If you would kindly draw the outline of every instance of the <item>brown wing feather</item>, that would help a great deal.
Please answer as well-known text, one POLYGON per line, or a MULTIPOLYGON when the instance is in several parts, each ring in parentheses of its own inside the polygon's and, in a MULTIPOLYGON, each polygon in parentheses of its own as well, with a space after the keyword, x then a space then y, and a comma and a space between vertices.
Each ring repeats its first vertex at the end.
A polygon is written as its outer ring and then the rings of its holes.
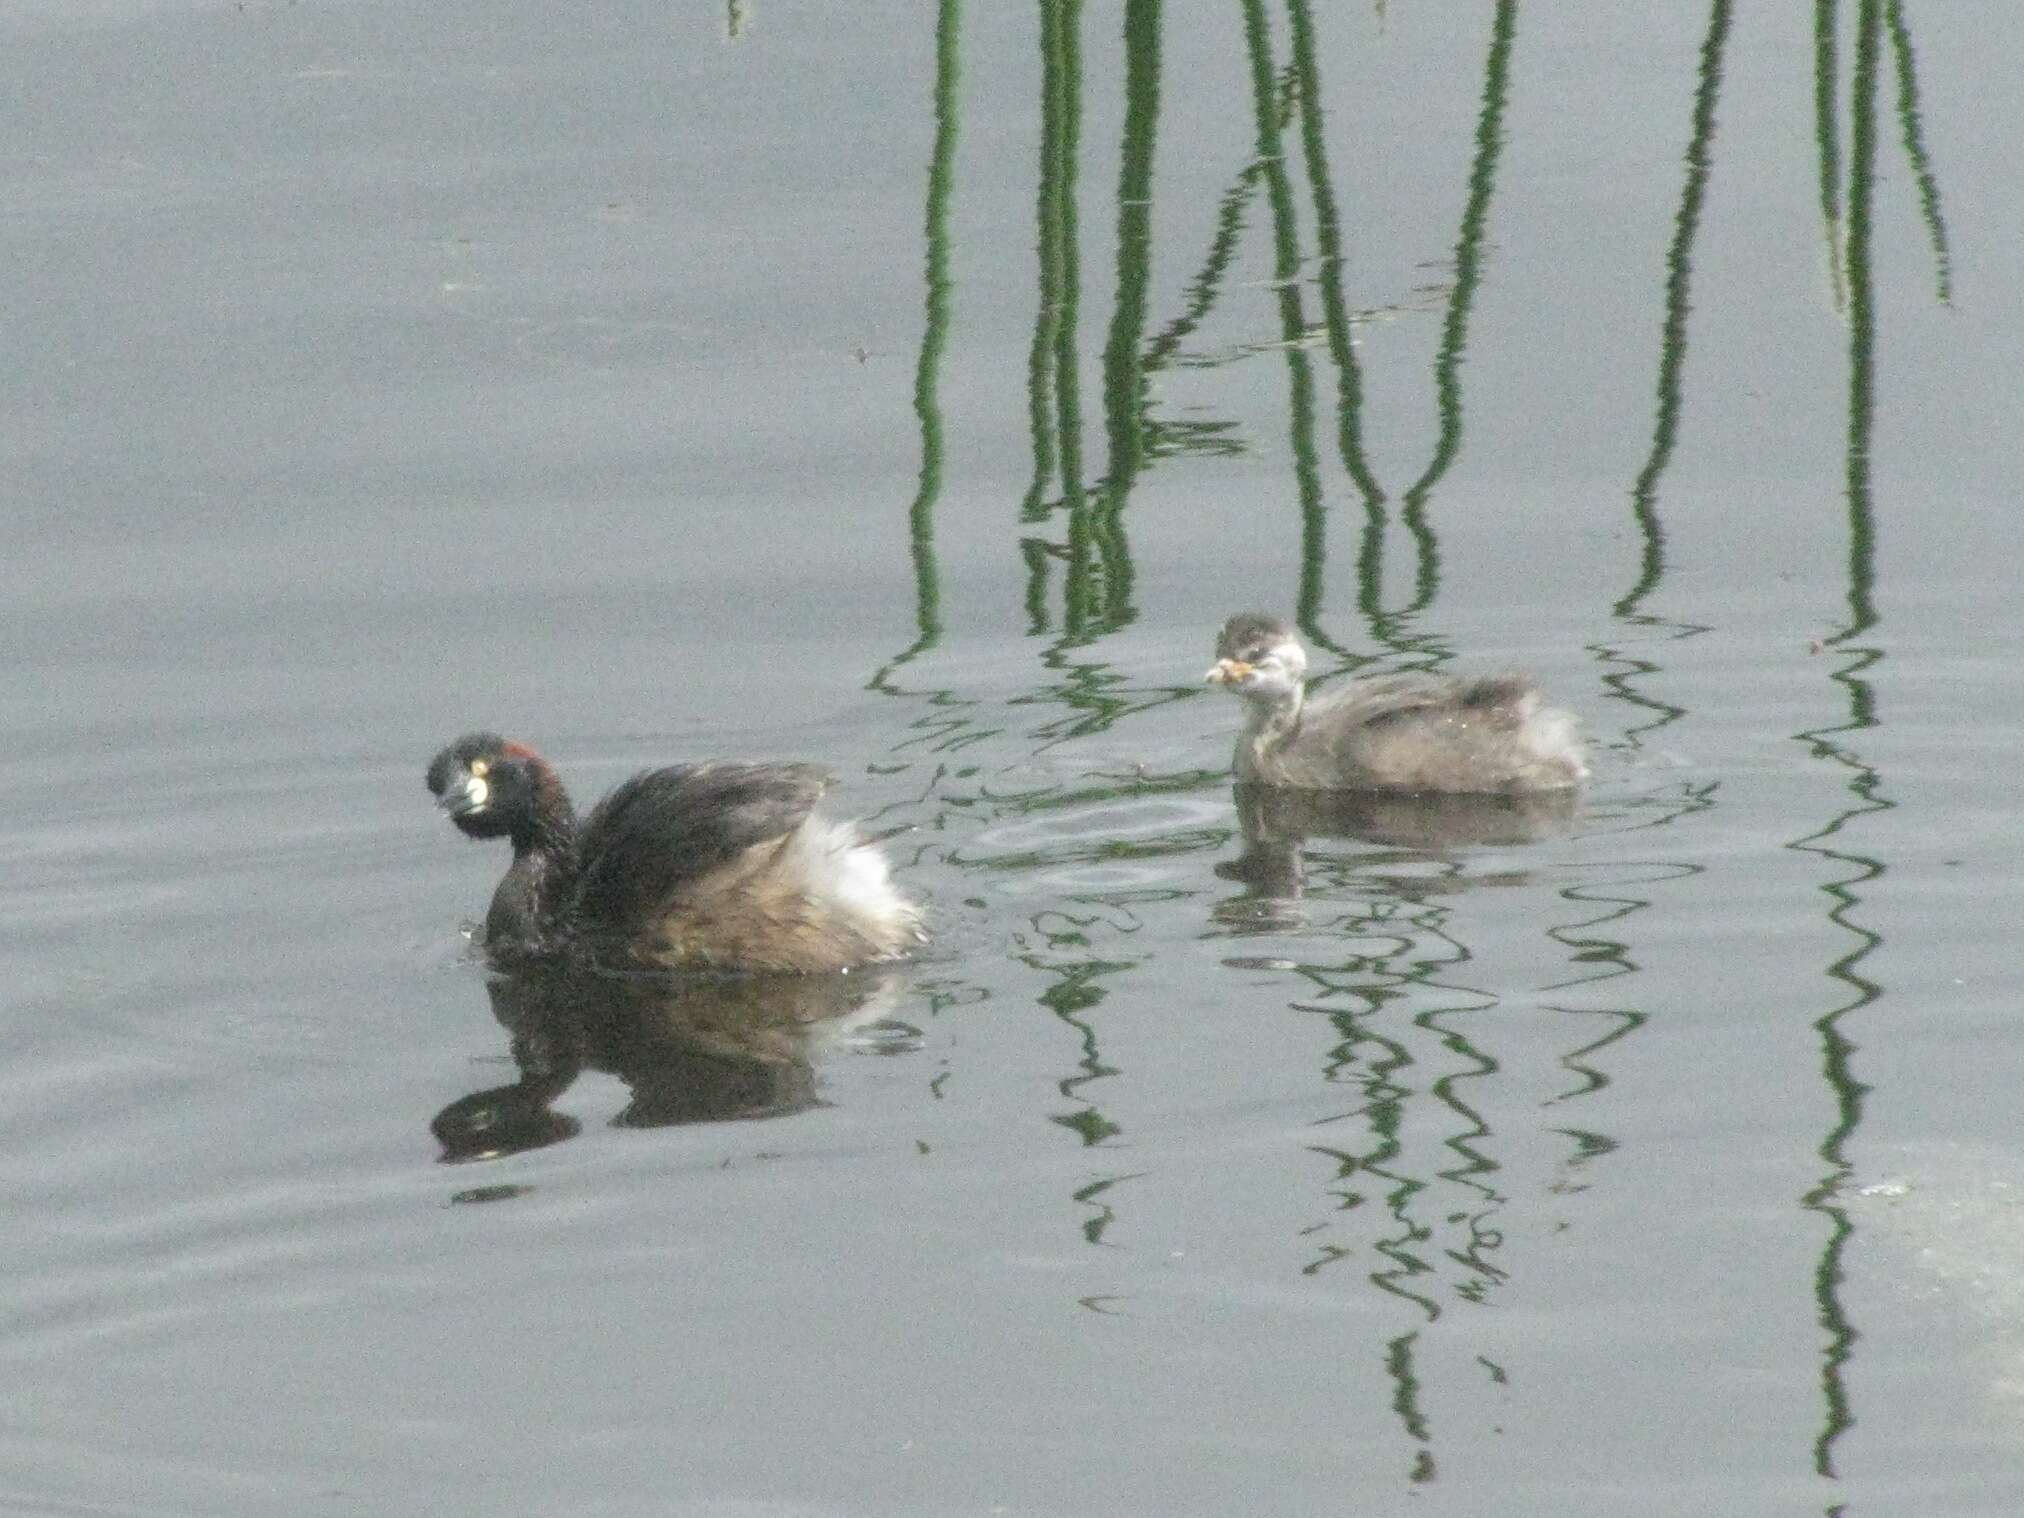
POLYGON ((624 782, 599 803, 584 824, 579 841, 579 872, 575 902, 578 921, 635 929, 645 925, 674 893, 757 845, 785 837, 804 822, 831 782, 827 772, 815 765, 709 762, 644 772, 624 782))

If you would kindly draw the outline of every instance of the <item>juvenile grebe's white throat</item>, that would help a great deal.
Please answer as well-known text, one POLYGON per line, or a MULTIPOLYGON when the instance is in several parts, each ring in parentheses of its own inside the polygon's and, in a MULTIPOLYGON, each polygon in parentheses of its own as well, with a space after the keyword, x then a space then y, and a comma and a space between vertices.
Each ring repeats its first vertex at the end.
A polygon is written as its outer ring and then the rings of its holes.
POLYGON ((1234 693, 1252 700, 1273 703, 1299 700, 1306 671, 1306 655, 1297 641, 1284 640, 1261 647, 1246 648, 1220 658, 1205 674, 1205 681, 1223 685, 1234 693))

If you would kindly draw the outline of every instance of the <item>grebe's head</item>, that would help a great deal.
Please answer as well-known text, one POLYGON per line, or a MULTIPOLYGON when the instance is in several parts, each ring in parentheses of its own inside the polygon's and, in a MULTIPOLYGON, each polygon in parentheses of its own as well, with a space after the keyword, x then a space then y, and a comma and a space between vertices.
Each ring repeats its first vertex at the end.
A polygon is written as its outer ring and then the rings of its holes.
POLYGON ((1205 674, 1206 681, 1219 684, 1247 699, 1263 703, 1276 703, 1298 695, 1306 672, 1306 655, 1291 626, 1282 619, 1253 612, 1231 617, 1220 630, 1216 645, 1217 662, 1205 674))
POLYGON ((461 831, 475 839, 509 836, 530 826, 546 800, 544 793, 555 784, 548 766, 532 749, 488 732, 465 735, 437 755, 427 770, 427 786, 461 831))

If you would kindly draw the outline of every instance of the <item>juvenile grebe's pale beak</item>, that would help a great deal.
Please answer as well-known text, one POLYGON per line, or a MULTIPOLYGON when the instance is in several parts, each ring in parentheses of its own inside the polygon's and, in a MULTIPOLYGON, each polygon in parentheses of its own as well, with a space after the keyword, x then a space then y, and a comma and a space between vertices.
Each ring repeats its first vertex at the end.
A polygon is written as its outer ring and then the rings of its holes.
POLYGON ((1217 662, 1204 676, 1205 681, 1225 684, 1240 680, 1252 673, 1254 666, 1243 661, 1226 658, 1217 662))

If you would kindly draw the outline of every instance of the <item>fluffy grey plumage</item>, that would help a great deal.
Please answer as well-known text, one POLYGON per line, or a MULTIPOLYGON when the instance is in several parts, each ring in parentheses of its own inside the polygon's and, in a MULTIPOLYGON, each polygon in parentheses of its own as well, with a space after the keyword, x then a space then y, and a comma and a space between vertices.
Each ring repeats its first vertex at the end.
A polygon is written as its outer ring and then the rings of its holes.
POLYGON ((1228 620, 1217 637, 1217 662, 1205 676, 1245 699, 1245 721, 1234 752, 1237 777, 1243 783, 1309 789, 1504 794, 1565 789, 1579 784, 1589 773, 1574 718, 1564 711, 1544 706, 1530 678, 1514 674, 1461 678, 1415 673, 1354 680, 1308 698, 1305 688, 1306 655, 1291 627, 1279 618, 1247 612, 1228 620))

